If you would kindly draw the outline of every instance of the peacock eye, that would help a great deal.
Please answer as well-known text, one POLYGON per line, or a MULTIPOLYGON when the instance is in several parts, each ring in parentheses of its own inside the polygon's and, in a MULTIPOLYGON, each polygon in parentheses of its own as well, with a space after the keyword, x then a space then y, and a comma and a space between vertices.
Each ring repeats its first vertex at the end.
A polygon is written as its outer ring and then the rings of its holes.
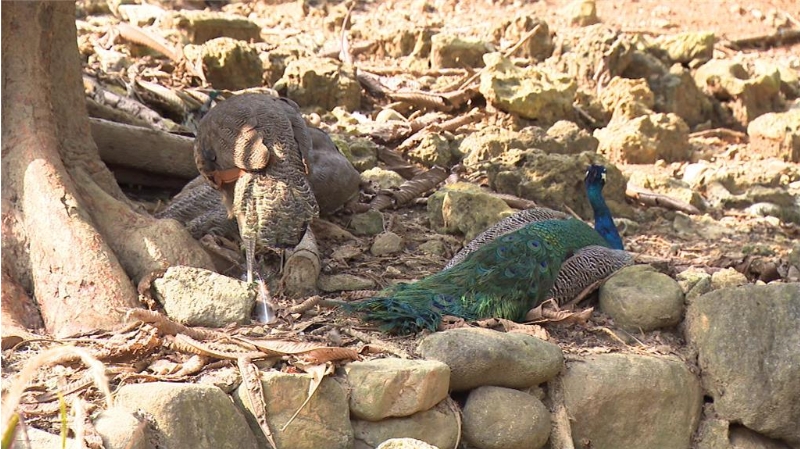
POLYGON ((541 268, 546 269, 548 265, 546 261, 545 262, 544 260, 540 262, 540 264, 541 268))
POLYGON ((532 249, 537 249, 540 247, 540 243, 536 240, 530 240, 528 243, 529 247, 532 249))

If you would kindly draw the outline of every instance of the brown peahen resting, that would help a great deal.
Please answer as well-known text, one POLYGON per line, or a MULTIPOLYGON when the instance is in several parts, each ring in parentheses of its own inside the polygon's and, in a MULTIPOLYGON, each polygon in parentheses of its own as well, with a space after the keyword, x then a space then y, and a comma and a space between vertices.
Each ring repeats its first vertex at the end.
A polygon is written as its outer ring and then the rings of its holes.
MULTIPOLYGON (((571 298, 591 283, 632 262, 631 255, 620 249, 613 249, 609 238, 577 219, 565 218, 557 212, 545 209, 527 211, 488 230, 477 244, 465 247, 467 254, 440 272, 409 284, 401 284, 385 289, 376 297, 345 306, 348 310, 361 313, 365 320, 379 323, 382 330, 400 333, 412 333, 423 329, 434 330, 439 326, 443 315, 457 316, 469 320, 494 317, 520 321, 528 311, 550 297, 571 298), (584 285, 575 291, 575 285, 584 285)), ((592 166, 587 173, 586 184, 591 197, 594 184, 603 187, 605 170, 602 166, 592 166)), ((612 220, 610 215, 600 207, 595 209, 596 220, 612 220)), ((601 223, 601 229, 609 229, 601 223)))

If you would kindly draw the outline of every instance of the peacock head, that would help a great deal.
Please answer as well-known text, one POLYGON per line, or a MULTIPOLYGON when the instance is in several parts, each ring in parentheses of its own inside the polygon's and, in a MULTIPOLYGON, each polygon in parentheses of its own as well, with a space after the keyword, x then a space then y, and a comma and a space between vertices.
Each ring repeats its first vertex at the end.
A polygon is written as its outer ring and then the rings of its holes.
POLYGON ((588 190, 591 187, 602 189, 606 182, 606 175, 607 171, 604 165, 591 164, 587 169, 584 181, 588 190))

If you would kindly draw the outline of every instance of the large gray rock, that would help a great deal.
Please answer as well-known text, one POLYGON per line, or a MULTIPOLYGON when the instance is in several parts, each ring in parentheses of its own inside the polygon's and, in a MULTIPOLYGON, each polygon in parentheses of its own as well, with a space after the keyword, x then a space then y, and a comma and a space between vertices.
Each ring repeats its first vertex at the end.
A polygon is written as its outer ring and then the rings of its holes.
POLYGON ((680 360, 628 354, 600 354, 581 358, 569 363, 562 379, 565 402, 571 421, 572 437, 577 447, 584 447, 587 441, 595 448, 637 448, 684 449, 688 448, 699 421, 703 397, 699 379, 680 360))
POLYGON ((157 300, 162 304, 167 315, 172 319, 180 323, 193 326, 222 327, 232 323, 242 324, 248 322, 255 303, 255 291, 244 282, 204 269, 182 266, 174 266, 167 269, 163 277, 154 280, 152 286, 157 300))
POLYGON ((483 190, 471 183, 464 183, 460 182, 446 186, 433 194, 430 198, 427 205, 428 214, 432 228, 438 232, 453 233, 463 233, 466 241, 470 241, 483 231, 502 219, 513 214, 513 210, 501 199, 483 190))
POLYGON ((218 37, 200 45, 187 45, 184 49, 186 56, 192 60, 198 60, 202 61, 206 78, 218 89, 236 90, 262 86, 263 65, 256 48, 246 42, 226 37, 218 37))
POLYGON ((685 122, 675 114, 652 113, 637 116, 631 119, 624 114, 615 114, 607 127, 595 130, 594 135, 599 141, 598 151, 606 156, 613 162, 626 162, 630 164, 650 164, 662 159, 668 162, 676 162, 689 160, 692 150, 688 137, 689 129, 685 122))
POLYGON ((741 63, 729 60, 713 59, 698 68, 694 75, 695 82, 704 91, 722 101, 728 101, 734 104, 733 110, 735 119, 741 127, 745 127, 758 116, 778 110, 782 101, 780 94, 780 72, 776 69, 769 73, 750 74, 741 63))
MULTIPOLYGON (((308 399, 311 376, 302 374, 291 374, 274 371, 261 372, 261 379, 266 407, 266 418, 276 444, 279 448, 308 449, 327 449, 350 448, 353 444, 353 431, 350 424, 347 391, 337 381, 329 377, 325 377, 310 399, 308 399), (299 410, 297 416, 289 423, 290 419, 299 410)), ((246 387, 242 384, 232 395, 234 403, 245 411, 245 415, 259 442, 259 447, 270 447, 256 420, 246 387)))
POLYGON ((450 406, 446 400, 429 410, 423 411, 407 417, 397 418, 389 418, 376 422, 357 420, 352 420, 357 449, 362 447, 374 448, 380 443, 389 439, 403 437, 408 437, 423 441, 440 448, 452 448, 458 440, 460 428, 456 408, 450 406))
POLYGON ((480 386, 490 385, 514 388, 525 388, 543 383, 556 376, 563 367, 563 355, 559 346, 528 335, 498 332, 492 330, 476 328, 463 328, 434 333, 424 338, 418 345, 418 353, 426 359, 442 361, 451 369, 450 388, 455 391, 467 390, 480 386))
POLYGON ((393 358, 387 358, 361 362, 348 363, 344 368, 351 389, 350 400, 350 411, 355 418, 374 421, 389 417, 403 417, 429 409, 447 397, 450 377, 450 368, 445 364, 437 361, 415 360, 404 360, 393 358))
POLYGON ((793 109, 786 112, 764 114, 750 122, 747 127, 747 132, 751 139, 750 144, 750 149, 756 151, 763 157, 777 157, 789 162, 800 162, 800 109, 793 109))
POLYGON ((130 412, 119 407, 113 407, 99 413, 93 420, 93 425, 102 439, 104 448, 107 449, 145 449, 149 448, 145 426, 141 426, 141 421, 130 412))
POLYGON ((431 36, 431 65, 433 69, 446 68, 483 67, 484 63, 482 57, 490 50, 485 42, 475 38, 462 37, 450 34, 439 33, 431 36))
POLYGON ((480 449, 538 449, 546 443, 550 434, 550 414, 540 400, 530 394, 517 390, 492 386, 484 386, 471 391, 463 410, 464 438, 470 445, 480 449))
POLYGON ((274 88, 303 107, 319 107, 325 110, 332 110, 338 105, 349 111, 359 108, 361 100, 361 89, 353 69, 332 59, 318 57, 320 58, 306 58, 290 62, 287 66, 282 77, 275 84, 274 88))
POLYGON ((157 439, 163 447, 174 449, 188 447, 200 449, 253 448, 259 447, 255 436, 248 426, 246 419, 222 390, 214 386, 207 385, 156 382, 150 383, 125 385, 117 391, 116 404, 130 412, 144 410, 153 421, 157 439))
POLYGON ((713 398, 716 410, 719 416, 730 421, 740 422, 749 428, 770 437, 785 440, 794 445, 800 444, 800 349, 800 283, 756 286, 750 285, 713 291, 695 300, 688 309, 686 324, 686 339, 697 349, 704 387, 713 398))
POLYGON ((624 268, 616 273, 600 288, 600 305, 602 310, 613 318, 616 324, 625 329, 633 331, 648 331, 660 328, 673 326, 679 323, 683 311, 684 295, 678 283, 667 275, 658 272, 648 265, 638 265, 624 268))

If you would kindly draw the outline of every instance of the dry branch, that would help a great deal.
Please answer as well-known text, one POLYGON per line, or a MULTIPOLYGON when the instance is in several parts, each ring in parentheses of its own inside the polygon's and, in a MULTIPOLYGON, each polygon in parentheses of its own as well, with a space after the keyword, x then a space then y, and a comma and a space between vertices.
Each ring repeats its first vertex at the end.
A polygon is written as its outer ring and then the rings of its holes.
POLYGON ((434 167, 429 170, 404 183, 395 191, 382 191, 370 202, 370 207, 377 210, 381 210, 390 207, 396 208, 409 203, 426 192, 434 188, 446 179, 448 175, 447 171, 440 167, 434 167))
POLYGON ((193 153, 193 139, 156 130, 112 122, 100 119, 90 118, 92 135, 97 145, 102 160, 107 163, 120 166, 144 171, 150 173, 179 177, 183 179, 194 179, 198 174, 193 153))
POLYGON ((693 215, 697 215, 702 212, 697 207, 679 200, 663 195, 650 192, 646 192, 634 187, 629 186, 626 190, 626 197, 645 205, 652 206, 661 207, 682 212, 693 215))

